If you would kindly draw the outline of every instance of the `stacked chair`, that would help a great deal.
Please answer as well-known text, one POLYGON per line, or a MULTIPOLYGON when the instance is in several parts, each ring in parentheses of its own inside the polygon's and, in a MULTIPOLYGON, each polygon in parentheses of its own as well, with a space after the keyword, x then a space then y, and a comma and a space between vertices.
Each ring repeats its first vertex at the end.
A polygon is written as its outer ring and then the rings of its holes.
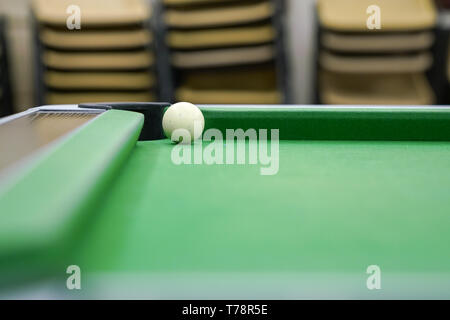
POLYGON ((276 104, 286 102, 288 98, 281 24, 282 1, 260 0, 163 0, 162 17, 165 28, 164 41, 168 49, 170 69, 174 85, 172 100, 181 101, 189 101, 194 103, 251 104, 265 103, 276 104))
POLYGON ((4 19, 0 17, 0 117, 12 114, 13 113, 12 96, 10 80, 8 64, 7 50, 6 39, 6 32, 5 27, 6 23, 4 19))
POLYGON ((435 103, 435 97, 426 75, 433 62, 432 48, 435 38, 433 31, 436 21, 436 13, 434 3, 430 0, 319 0, 317 6, 318 23, 319 21, 317 92, 316 96, 317 102, 325 104, 365 104, 426 105, 435 103), (367 8, 372 5, 376 5, 380 8, 381 18, 381 29, 369 29, 366 22, 370 16, 367 12, 367 8))
POLYGON ((437 38, 435 49, 435 56, 436 64, 431 73, 433 83, 438 99, 438 104, 450 104, 450 0, 437 0, 438 14, 438 22, 436 30, 437 38))
POLYGON ((36 46, 36 69, 37 99, 39 104, 71 104, 91 102, 129 101, 136 102, 158 100, 156 74, 154 66, 154 43, 150 25, 151 10, 148 2, 143 0, 36 0, 31 4, 36 28, 35 40, 36 46), (67 11, 71 5, 79 6, 81 15, 81 29, 69 30, 66 23, 67 19, 74 11, 67 11))

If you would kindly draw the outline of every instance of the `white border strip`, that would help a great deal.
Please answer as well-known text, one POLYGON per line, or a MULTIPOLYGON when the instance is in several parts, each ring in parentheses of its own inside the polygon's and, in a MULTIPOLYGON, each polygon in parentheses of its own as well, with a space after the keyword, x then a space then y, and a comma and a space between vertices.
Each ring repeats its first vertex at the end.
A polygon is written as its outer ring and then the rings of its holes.
POLYGON ((419 105, 413 106, 400 106, 396 105, 390 106, 385 105, 381 106, 353 105, 250 105, 233 105, 219 104, 217 105, 198 105, 198 107, 208 109, 241 109, 239 108, 257 109, 298 110, 309 110, 326 111, 330 110, 334 111, 339 110, 352 110, 356 109, 369 110, 416 110, 431 111, 440 110, 438 111, 446 110, 450 111, 450 106, 443 105, 437 106, 438 105, 426 106, 419 105))
POLYGON ((254 271, 242 273, 213 273, 205 272, 201 273, 153 272, 109 272, 93 274, 89 273, 85 275, 82 281, 88 285, 80 290, 71 291, 65 288, 66 277, 45 279, 40 282, 21 287, 0 290, 0 299, 138 299, 212 300, 239 300, 254 299, 258 300, 299 299, 450 299, 450 273, 427 272, 421 273, 388 273, 382 276, 383 287, 379 290, 369 290, 366 286, 366 278, 365 274, 322 272, 307 272, 287 273, 281 272, 263 273, 254 271))
MULTIPOLYGON (((297 110, 320 111, 341 111, 352 110, 380 110, 419 111, 450 111, 450 106, 444 105, 435 105, 429 106, 417 105, 405 106, 391 105, 393 106, 383 105, 372 106, 366 105, 258 105, 250 104, 246 105, 208 104, 200 104, 199 107, 206 109, 250 109, 261 110, 274 109, 282 111, 283 110, 297 110)), ((31 108, 23 112, 2 118, 0 118, 0 125, 5 123, 38 111, 79 111, 92 112, 105 111, 105 109, 80 108, 76 105, 72 104, 73 105, 47 105, 31 108)))

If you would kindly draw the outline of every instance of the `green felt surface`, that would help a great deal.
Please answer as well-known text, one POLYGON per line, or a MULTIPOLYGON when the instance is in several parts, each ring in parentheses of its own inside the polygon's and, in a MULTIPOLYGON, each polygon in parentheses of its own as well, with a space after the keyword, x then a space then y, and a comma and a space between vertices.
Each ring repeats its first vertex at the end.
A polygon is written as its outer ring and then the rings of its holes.
POLYGON ((280 172, 273 176, 260 176, 258 165, 174 165, 171 161, 172 144, 166 140, 148 142, 139 142, 87 226, 85 235, 71 261, 76 261, 86 272, 258 272, 363 272, 368 265, 377 264, 386 272, 450 272, 449 246, 450 204, 450 142, 436 142, 280 141, 280 172))
MULTIPOLYGON (((430 287, 434 297, 449 296, 450 280, 450 108, 279 108, 219 107, 202 107, 207 128, 256 128, 280 128, 279 171, 275 176, 260 175, 261 165, 176 165, 170 160, 174 146, 167 140, 136 142, 143 120, 140 114, 118 110, 107 111, 83 128, 55 146, 42 157, 29 165, 16 183, 0 192, 0 260, 1 280, 12 274, 23 277, 23 271, 40 265, 47 275, 65 277, 65 266, 76 264, 81 267, 83 275, 107 275, 120 282, 118 293, 129 285, 124 275, 135 275, 140 284, 147 275, 171 275, 157 279, 165 289, 173 274, 275 274, 285 276, 285 283, 292 283, 291 273, 307 278, 314 273, 328 289, 324 275, 343 274, 339 288, 365 288, 365 271, 368 265, 378 265, 386 276, 397 281, 399 273, 408 279, 424 274, 423 284, 430 287), (346 282, 348 274, 355 282, 346 282), (427 276, 435 277, 428 283, 427 276)), ((403 284, 396 286, 406 293, 409 287, 403 284)))

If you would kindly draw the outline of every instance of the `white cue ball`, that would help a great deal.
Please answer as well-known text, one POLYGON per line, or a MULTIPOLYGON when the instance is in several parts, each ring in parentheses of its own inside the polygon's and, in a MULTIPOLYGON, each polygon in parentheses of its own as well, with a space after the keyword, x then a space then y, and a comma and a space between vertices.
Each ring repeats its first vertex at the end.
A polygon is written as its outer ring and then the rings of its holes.
MULTIPOLYGON (((193 104, 186 102, 180 102, 172 105, 167 109, 163 116, 162 124, 165 135, 174 142, 179 142, 183 140, 182 143, 186 143, 188 144, 197 139, 200 138, 203 132, 205 124, 204 116, 199 108, 193 104), (177 131, 174 136, 173 134, 176 129, 184 129, 188 131, 190 136, 185 139, 178 137, 177 131), (195 126, 195 133, 194 130, 194 124, 195 126)), ((181 130, 178 133, 182 132, 181 130)))

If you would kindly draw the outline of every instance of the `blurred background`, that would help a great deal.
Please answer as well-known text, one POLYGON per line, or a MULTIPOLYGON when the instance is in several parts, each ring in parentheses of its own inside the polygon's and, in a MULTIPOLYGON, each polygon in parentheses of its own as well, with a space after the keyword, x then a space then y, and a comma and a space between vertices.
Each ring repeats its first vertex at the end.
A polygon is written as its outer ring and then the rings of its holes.
POLYGON ((189 101, 194 103, 343 104, 377 104, 414 105, 449 104, 449 51, 450 1, 417 0, 93 0, 0 0, 0 117, 38 105, 109 101, 189 101), (367 13, 367 8, 374 4, 380 7, 381 29, 367 29, 367 22, 372 13, 367 13), (66 23, 68 18, 77 12, 70 5, 79 6, 81 15, 81 29, 68 30, 66 23))

